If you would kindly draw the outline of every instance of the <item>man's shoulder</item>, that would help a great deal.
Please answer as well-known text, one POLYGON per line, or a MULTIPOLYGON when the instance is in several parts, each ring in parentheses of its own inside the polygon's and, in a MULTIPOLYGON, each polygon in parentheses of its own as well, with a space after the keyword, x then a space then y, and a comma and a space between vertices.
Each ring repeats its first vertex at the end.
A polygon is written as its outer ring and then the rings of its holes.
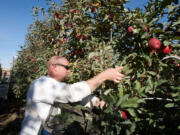
POLYGON ((40 82, 38 81, 42 82, 47 81, 52 81, 56 82, 56 80, 50 77, 46 76, 42 76, 33 81, 36 82, 40 82))
POLYGON ((60 85, 58 84, 63 85, 67 84, 65 83, 56 81, 56 80, 50 77, 46 76, 42 76, 40 77, 35 80, 34 81, 32 84, 38 84, 36 83, 40 84, 38 83, 44 84, 48 84, 49 83, 55 85, 60 85))

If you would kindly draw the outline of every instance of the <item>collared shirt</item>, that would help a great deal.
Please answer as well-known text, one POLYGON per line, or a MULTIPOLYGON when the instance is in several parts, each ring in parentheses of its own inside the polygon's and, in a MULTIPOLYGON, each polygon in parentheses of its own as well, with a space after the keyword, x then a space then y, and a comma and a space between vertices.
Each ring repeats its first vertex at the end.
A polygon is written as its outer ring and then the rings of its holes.
POLYGON ((54 79, 49 77, 43 76, 36 80, 31 84, 27 94, 27 105, 25 111, 25 115, 24 119, 22 123, 22 127, 20 132, 19 135, 38 135, 42 122, 46 120, 49 114, 49 113, 51 106, 55 101, 63 103, 73 102, 77 102, 82 100, 85 97, 91 94, 91 90, 86 81, 84 81, 72 84, 68 84, 61 82, 59 82, 54 79), (39 115, 34 115, 34 113, 36 113, 39 115), (50 104, 48 104, 44 103, 46 102, 50 104))

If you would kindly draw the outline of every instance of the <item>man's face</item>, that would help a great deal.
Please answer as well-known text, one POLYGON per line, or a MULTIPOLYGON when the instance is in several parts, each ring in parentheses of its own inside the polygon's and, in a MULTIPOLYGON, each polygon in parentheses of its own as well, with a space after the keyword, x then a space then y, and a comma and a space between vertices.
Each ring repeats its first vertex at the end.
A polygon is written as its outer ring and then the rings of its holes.
POLYGON ((55 70, 56 78, 60 81, 67 80, 68 78, 68 76, 70 72, 71 71, 67 68, 69 68, 69 62, 65 59, 60 59, 62 60, 58 60, 54 65, 55 66, 55 70))

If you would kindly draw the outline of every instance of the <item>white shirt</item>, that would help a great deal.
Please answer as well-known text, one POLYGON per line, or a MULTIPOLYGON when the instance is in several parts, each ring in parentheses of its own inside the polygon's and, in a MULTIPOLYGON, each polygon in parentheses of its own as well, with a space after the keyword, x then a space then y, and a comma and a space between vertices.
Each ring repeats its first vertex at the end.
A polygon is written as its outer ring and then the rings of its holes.
POLYGON ((20 132, 19 135, 38 135, 42 122, 40 121, 42 120, 45 121, 47 118, 49 114, 50 109, 52 104, 56 101, 63 103, 74 102, 80 101, 85 97, 91 94, 91 90, 86 81, 84 81, 72 84, 68 84, 61 82, 59 82, 54 79, 49 77, 43 76, 36 80, 31 84, 27 94, 27 105, 25 111, 25 115, 24 119, 22 123, 22 127, 20 132), (51 103, 49 104, 42 103, 41 101, 49 103, 51 103), (34 112, 38 114, 39 115, 34 115, 34 112), (38 117, 38 116, 42 119, 41 120, 38 117), (34 110, 33 112, 30 110, 34 110))

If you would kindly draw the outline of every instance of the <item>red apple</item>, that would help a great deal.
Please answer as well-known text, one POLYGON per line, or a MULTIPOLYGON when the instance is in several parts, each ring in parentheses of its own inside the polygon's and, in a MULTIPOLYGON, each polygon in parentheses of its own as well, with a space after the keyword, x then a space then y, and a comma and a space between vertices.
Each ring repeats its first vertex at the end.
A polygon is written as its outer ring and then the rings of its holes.
POLYGON ((164 46, 162 51, 163 51, 164 54, 168 54, 171 53, 172 49, 172 48, 169 44, 168 46, 164 46))
POLYGON ((67 38, 63 38, 59 43, 60 45, 65 43, 67 40, 67 38))
POLYGON ((56 12, 55 11, 55 16, 59 19, 61 19, 62 15, 61 17, 61 14, 60 14, 56 12))
POLYGON ((78 10, 74 10, 74 12, 75 14, 79 12, 78 10))
POLYGON ((180 64, 176 64, 176 66, 180 68, 180 64))
POLYGON ((64 26, 68 27, 66 28, 71 28, 73 26, 70 24, 64 24, 64 26))
POLYGON ((161 48, 161 44, 160 40, 155 38, 151 38, 149 41, 148 45, 152 50, 156 50, 161 48))
POLYGON ((84 35, 82 35, 82 40, 86 40, 88 37, 84 35))
POLYGON ((129 26, 128 28, 128 32, 130 33, 134 32, 132 31, 133 27, 134 26, 129 26))
POLYGON ((57 16, 58 19, 61 19, 62 16, 59 14, 57 16))
POLYGON ((153 53, 154 53, 158 50, 157 49, 153 49, 148 46, 147 50, 148 48, 148 52, 149 51, 153 53))
POLYGON ((125 111, 121 111, 122 115, 122 116, 126 121, 127 117, 127 116, 125 111))
POLYGON ((78 49, 76 51, 75 49, 75 54, 82 54, 82 50, 78 49))
POLYGON ((69 12, 73 12, 74 10, 75 9, 70 9, 69 12))
POLYGON ((80 38, 82 36, 78 33, 76 33, 76 38, 80 38))
POLYGON ((69 25, 66 26, 69 28, 71 28, 73 26, 69 24, 69 25))
POLYGON ((141 75, 142 78, 146 78, 146 75, 144 74, 141 75))
POLYGON ((67 40, 67 38, 63 38, 63 39, 64 44, 67 40))
POLYGON ((35 46, 39 47, 42 45, 38 44, 35 46))
POLYGON ((29 60, 32 62, 35 60, 33 57, 29 60))

